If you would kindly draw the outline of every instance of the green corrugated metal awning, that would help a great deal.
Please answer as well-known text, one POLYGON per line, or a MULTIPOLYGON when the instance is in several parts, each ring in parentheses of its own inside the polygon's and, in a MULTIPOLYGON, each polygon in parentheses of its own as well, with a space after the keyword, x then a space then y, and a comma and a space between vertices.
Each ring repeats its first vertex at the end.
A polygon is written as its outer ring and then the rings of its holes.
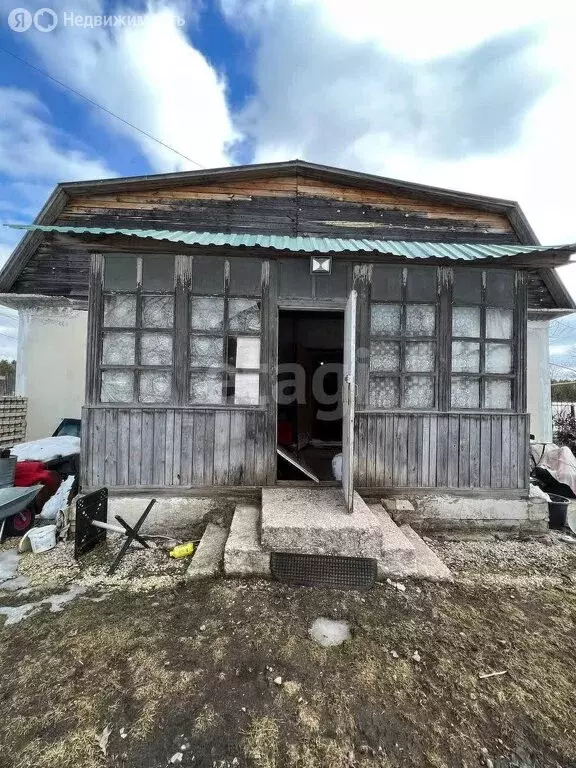
POLYGON ((46 225, 9 225, 14 228, 36 231, 84 235, 119 235, 192 245, 264 248, 287 251, 317 253, 360 252, 373 252, 410 259, 426 259, 431 258, 472 261, 490 259, 496 259, 523 254, 541 254, 547 252, 563 252, 567 254, 576 252, 576 244, 551 246, 514 244, 506 245, 477 243, 471 244, 344 238, 334 238, 307 236, 292 236, 268 234, 227 233, 149 229, 106 228, 46 225))

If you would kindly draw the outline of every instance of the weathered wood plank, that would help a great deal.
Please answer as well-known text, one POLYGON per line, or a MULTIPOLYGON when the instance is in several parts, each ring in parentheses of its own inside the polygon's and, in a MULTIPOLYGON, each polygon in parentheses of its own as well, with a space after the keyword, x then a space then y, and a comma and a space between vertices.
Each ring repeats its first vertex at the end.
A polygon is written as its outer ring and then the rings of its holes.
POLYGON ((130 461, 128 469, 129 486, 138 486, 142 484, 141 468, 142 460, 142 411, 138 409, 130 409, 130 461))
POLYGON ((152 474, 154 486, 164 486, 166 483, 166 451, 167 425, 166 427, 167 412, 158 410, 154 412, 153 455, 153 470, 152 474))
POLYGON ((418 487, 418 465, 421 460, 421 446, 418 441, 418 424, 421 418, 413 414, 407 417, 407 463, 406 484, 411 487, 418 487))
POLYGON ((192 447, 192 480, 191 484, 194 486, 202 486, 205 482, 205 449, 206 427, 206 415, 204 411, 196 411, 194 415, 193 440, 192 447))
POLYGON ((469 487, 479 487, 481 483, 480 480, 480 465, 481 459, 480 455, 481 437, 481 421, 479 416, 472 416, 468 418, 469 426, 469 487))
POLYGON ((491 461, 491 488, 502 488, 502 420, 500 416, 491 416, 491 423, 492 427, 491 432, 491 447, 490 451, 491 461))
POLYGON ((129 468, 131 459, 130 448, 130 410, 118 410, 118 442, 117 451, 118 455, 116 484, 120 486, 129 486, 129 468))
POLYGON ((491 434, 492 428, 492 421, 490 416, 486 415, 481 415, 480 420, 480 486, 486 488, 491 487, 492 442, 491 434))
POLYGON ((228 481, 230 485, 241 485, 245 484, 244 473, 244 451, 245 429, 245 420, 246 416, 243 411, 235 411, 230 414, 230 432, 229 455, 229 474, 228 481))
POLYGON ((230 421, 231 415, 230 411, 218 411, 215 415, 215 435, 214 458, 214 479, 213 481, 215 485, 229 485, 229 455, 230 433, 230 421))
POLYGON ((180 465, 181 485, 186 486, 192 485, 193 465, 193 443, 195 411, 183 411, 182 416, 181 443, 180 448, 181 463, 180 465))
POLYGON ((142 415, 142 430, 141 437, 142 441, 141 456, 141 481, 143 485, 154 485, 153 479, 154 475, 154 410, 143 410, 142 415))
POLYGON ((466 488, 470 486, 470 423, 469 418, 460 418, 460 427, 458 453, 458 486, 466 488))
POLYGON ((453 488, 458 488, 459 454, 460 428, 460 415, 451 413, 448 417, 448 433, 447 478, 447 486, 453 488))

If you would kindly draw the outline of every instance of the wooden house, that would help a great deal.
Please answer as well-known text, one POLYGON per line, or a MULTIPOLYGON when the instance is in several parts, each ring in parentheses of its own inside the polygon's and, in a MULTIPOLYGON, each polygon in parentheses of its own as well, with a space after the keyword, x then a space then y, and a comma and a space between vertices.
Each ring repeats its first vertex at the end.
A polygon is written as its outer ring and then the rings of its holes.
POLYGON ((304 463, 321 482, 334 482, 332 458, 342 452, 342 476, 349 505, 354 487, 364 496, 439 496, 526 501, 528 485, 529 399, 541 399, 541 383, 527 380, 529 322, 543 323, 575 307, 553 268, 568 261, 573 248, 540 246, 517 203, 296 161, 59 185, 0 274, 1 301, 28 311, 61 312, 64 305, 87 320, 85 395, 82 412, 82 489, 89 490, 105 485, 114 493, 246 491, 284 484, 312 482, 277 454, 279 445, 304 463), (297 368, 301 396, 290 399, 291 377, 297 368), (322 378, 329 402, 319 402, 313 383, 322 378))

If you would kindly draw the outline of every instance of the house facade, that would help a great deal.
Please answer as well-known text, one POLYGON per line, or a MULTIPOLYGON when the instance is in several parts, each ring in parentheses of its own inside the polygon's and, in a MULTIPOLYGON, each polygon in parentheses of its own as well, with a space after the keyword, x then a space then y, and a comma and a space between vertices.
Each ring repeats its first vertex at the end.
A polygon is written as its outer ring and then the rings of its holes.
MULTIPOLYGON (((70 409, 82 407, 82 489, 89 490, 105 485, 117 492, 252 489, 307 480, 277 453, 279 445, 321 481, 333 481, 332 460, 341 452, 344 482, 368 495, 443 493, 526 499, 528 486, 528 442, 531 431, 540 439, 550 438, 546 327, 551 319, 575 308, 553 268, 568 261, 571 248, 539 246, 518 204, 295 161, 176 174, 60 185, 1 272, 1 301, 20 308, 24 319, 19 349, 26 388, 65 393, 70 409), (39 353, 68 322, 78 327, 69 347, 52 348, 54 371, 46 364, 40 380, 39 353), (59 356, 68 361, 69 377, 59 384, 59 356), (82 349, 83 321, 86 325, 86 350, 82 349)), ((39 411, 54 413, 54 408, 39 401, 39 411)))

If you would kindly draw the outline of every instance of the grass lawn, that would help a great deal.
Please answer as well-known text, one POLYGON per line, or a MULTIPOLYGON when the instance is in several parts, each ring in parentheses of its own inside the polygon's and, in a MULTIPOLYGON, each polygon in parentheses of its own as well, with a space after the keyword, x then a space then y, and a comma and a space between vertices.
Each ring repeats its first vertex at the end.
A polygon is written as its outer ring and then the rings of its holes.
POLYGON ((43 612, 0 631, 0 765, 13 768, 165 768, 172 765, 218 768, 230 766, 316 768, 408 766, 486 766, 525 768, 576 765, 576 729, 574 724, 576 591, 567 576, 564 586, 490 585, 462 581, 452 585, 408 584, 405 593, 386 583, 367 593, 319 591, 254 581, 218 581, 136 594, 111 590, 100 603, 78 598, 60 613, 43 612), (308 637, 309 626, 320 615, 349 621, 353 638, 338 648, 322 648, 308 637), (97 743, 106 725, 111 729, 105 750, 97 743), (480 674, 506 670, 505 675, 479 679, 480 674))

